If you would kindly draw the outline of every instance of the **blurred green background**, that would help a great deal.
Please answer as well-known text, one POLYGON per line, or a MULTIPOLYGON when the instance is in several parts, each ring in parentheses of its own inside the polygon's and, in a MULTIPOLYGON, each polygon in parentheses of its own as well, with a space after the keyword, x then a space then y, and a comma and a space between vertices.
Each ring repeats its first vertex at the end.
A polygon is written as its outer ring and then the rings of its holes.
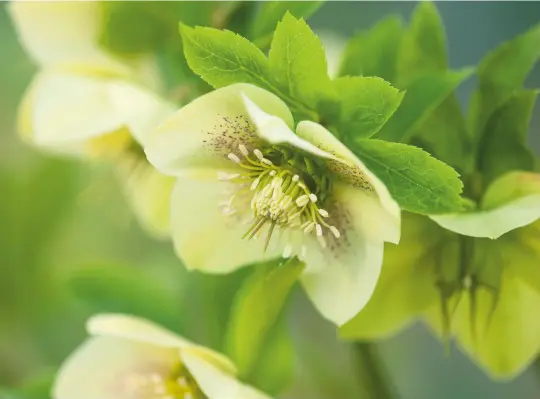
MULTIPOLYGON (((105 166, 83 164, 70 160, 45 157, 20 141, 15 131, 16 110, 21 97, 35 70, 18 43, 4 3, 0 5, 0 199, 0 387, 12 387, 36 378, 46 378, 84 337, 83 323, 87 316, 97 311, 128 311, 121 299, 136 292, 136 307, 139 312, 210 346, 218 346, 219 333, 226 321, 220 309, 227 305, 242 273, 222 279, 187 273, 175 257, 169 244, 152 240, 141 231, 127 208, 121 191, 109 170, 105 166), (96 288, 90 282, 105 276, 110 285, 96 288)), ((540 398, 540 366, 534 366, 512 382, 495 383, 455 349, 447 358, 442 347, 423 326, 416 325, 399 336, 381 342, 380 349, 400 396, 405 399, 540 398)), ((299 290, 295 295, 289 320, 297 348, 297 377, 286 397, 292 399, 317 398, 343 399, 356 398, 354 360, 347 344, 336 343, 334 327, 321 320, 299 290)), ((476 64, 488 50, 522 32, 540 20, 540 3, 515 2, 441 2, 438 6, 447 29, 451 68, 457 68, 476 64)), ((385 15, 397 13, 408 19, 415 2, 329 2, 310 21, 313 28, 322 34, 345 38, 357 31, 368 28, 385 15)), ((540 108, 537 104, 530 131, 530 141, 540 155, 540 108)), ((475 83, 473 78, 460 87, 458 94, 464 105, 475 83)), ((540 87, 540 68, 536 67, 527 83, 528 87, 540 87)))

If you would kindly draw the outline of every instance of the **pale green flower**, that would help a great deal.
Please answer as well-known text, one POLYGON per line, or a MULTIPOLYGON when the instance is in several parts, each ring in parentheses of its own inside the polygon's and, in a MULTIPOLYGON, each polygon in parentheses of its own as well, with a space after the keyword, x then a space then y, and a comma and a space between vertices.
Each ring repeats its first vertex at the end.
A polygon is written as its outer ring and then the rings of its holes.
POLYGON ((195 344, 149 321, 132 316, 117 314, 101 314, 91 318, 87 324, 87 329, 91 337, 76 350, 65 362, 59 372, 53 388, 53 399, 236 399, 270 399, 267 395, 238 381, 235 377, 235 367, 228 358, 207 348, 195 344))
POLYGON ((477 209, 455 215, 431 216, 440 226, 428 218, 410 214, 403 214, 403 239, 400 246, 387 249, 381 278, 372 299, 366 308, 340 330, 341 336, 350 339, 369 340, 386 337, 397 333, 417 318, 423 318, 447 342, 451 337, 470 357, 493 377, 500 379, 512 378, 523 371, 540 354, 540 319, 533 316, 540 306, 540 174, 516 171, 505 174, 490 184, 477 209))
POLYGON ((174 107, 157 94, 160 85, 156 66, 150 55, 122 58, 109 53, 99 46, 98 40, 104 17, 98 1, 85 2, 12 2, 9 6, 9 11, 22 44, 40 69, 23 98, 19 115, 19 129, 24 139, 30 143, 46 150, 94 159, 111 159, 118 165, 122 181, 128 181, 125 188, 140 220, 149 230, 159 235, 167 234, 169 217, 167 210, 172 180, 160 174, 146 162, 140 149, 150 131, 165 117, 173 113, 174 107))
POLYGON ((214 273, 226 273, 243 266, 279 256, 288 257, 296 255, 307 264, 301 280, 308 295, 323 315, 337 324, 342 324, 361 310, 371 297, 381 269, 384 241, 398 243, 400 232, 400 210, 383 183, 331 133, 319 124, 308 121, 299 122, 294 134, 292 116, 287 106, 275 95, 249 84, 235 84, 206 94, 181 109, 159 127, 145 149, 149 161, 161 171, 177 178, 171 201, 172 233, 176 250, 188 268, 214 273))

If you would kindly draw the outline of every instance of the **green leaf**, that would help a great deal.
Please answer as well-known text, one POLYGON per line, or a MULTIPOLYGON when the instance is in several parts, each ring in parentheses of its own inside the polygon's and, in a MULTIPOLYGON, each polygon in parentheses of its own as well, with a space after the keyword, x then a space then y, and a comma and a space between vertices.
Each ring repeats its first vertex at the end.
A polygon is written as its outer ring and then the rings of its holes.
POLYGON ((412 137, 411 144, 420 146, 438 159, 452 166, 460 172, 464 173, 472 171, 474 162, 472 144, 466 126, 466 122, 459 103, 454 93, 452 93, 437 107, 428 116, 413 132, 412 137))
POLYGON ((233 306, 227 338, 227 352, 237 366, 241 377, 246 377, 255 371, 254 365, 264 347, 270 329, 278 318, 284 306, 286 298, 303 270, 304 265, 295 258, 287 261, 279 260, 259 265, 252 276, 244 284, 238 293, 233 306))
POLYGON ((222 87, 241 82, 254 84, 271 91, 274 87, 271 81, 267 59, 260 49, 245 38, 230 31, 203 27, 191 28, 181 24, 180 29, 184 47, 184 53, 190 68, 207 82, 215 88, 222 87))
POLYGON ((341 134, 345 137, 359 137, 361 138, 370 137, 377 133, 398 108, 403 98, 404 93, 393 87, 389 83, 382 79, 377 77, 341 77, 334 81, 336 89, 340 96, 341 108, 341 115, 338 127, 341 134))
POLYGON ((288 104, 294 114, 304 116, 308 119, 318 120, 317 114, 279 88, 271 75, 268 60, 259 48, 245 38, 227 30, 220 30, 204 27, 190 28, 181 24, 180 31, 182 36, 184 51, 189 67, 197 74, 214 88, 218 88, 241 82, 250 83, 272 92, 277 95, 288 104))
POLYGON ((385 338, 398 332, 419 317, 428 309, 439 302, 439 293, 436 286, 437 278, 435 271, 447 268, 440 263, 448 263, 457 262, 459 254, 457 246, 457 236, 443 230, 428 218, 410 213, 402 213, 402 237, 399 245, 386 244, 381 275, 376 288, 372 297, 366 306, 357 316, 340 328, 340 337, 347 339, 370 340, 385 338), (444 249, 447 256, 443 257, 439 255, 444 249))
MULTIPOLYGON (((30 399, 49 399, 51 395, 51 388, 55 379, 56 374, 56 370, 47 370, 45 371, 39 372, 37 376, 23 382, 16 390, 12 391, 13 395, 13 398, 30 399)), ((3 398, 2 393, 3 393, 0 389, 0 398, 4 399, 8 399, 12 397, 3 398)))
POLYGON ((484 134, 479 145, 478 168, 484 175, 484 183, 487 184, 506 172, 513 170, 534 170, 535 164, 535 158, 533 152, 527 147, 526 138, 528 128, 538 91, 532 90, 520 90, 493 113, 487 122, 484 134))
POLYGON ((357 34, 348 42, 342 58, 339 76, 350 75, 377 76, 393 83, 396 73, 397 56, 403 33, 403 28, 401 18, 394 16, 390 16, 380 21, 368 31, 357 34))
POLYGON ((270 43, 272 36, 277 24, 282 18, 288 12, 297 18, 302 18, 307 19, 317 11, 324 3, 324 1, 268 1, 260 3, 260 8, 256 16, 251 21, 250 37, 259 47, 264 48, 270 43))
POLYGON ((463 186, 456 171, 442 162, 437 160, 419 148, 403 144, 393 143, 371 139, 361 139, 351 142, 351 150, 364 162, 366 166, 384 182, 393 197, 398 203, 402 209, 421 214, 428 214, 447 213, 459 211, 463 206, 460 195, 463 186))
POLYGON ((478 68, 478 88, 472 96, 469 114, 469 124, 471 131, 479 140, 492 113, 510 98, 522 85, 528 74, 540 57, 540 23, 527 32, 501 45, 483 59, 478 68))
POLYGON ((436 7, 434 3, 428 2, 420 2, 414 11, 409 29, 405 33, 402 45, 400 49, 398 65, 398 79, 400 85, 406 85, 417 76, 427 72, 445 71, 447 67, 446 42, 444 28, 436 7))
POLYGON ((146 270, 135 267, 131 267, 112 265, 93 266, 76 269, 68 278, 67 283, 77 298, 88 305, 95 312, 127 313, 147 318, 172 329, 177 330, 179 317, 178 312, 179 307, 178 298, 146 270))
POLYGON ((295 354, 293 348, 293 344, 285 320, 286 318, 282 315, 280 320, 271 328, 261 352, 252 369, 252 373, 247 379, 250 383, 273 396, 275 396, 282 392, 288 386, 292 379, 294 372, 294 366, 295 354))
POLYGON ((398 142, 408 142, 415 132, 415 129, 421 126, 428 118, 431 114, 455 89, 459 84, 471 74, 472 69, 465 69, 454 72, 431 72, 423 74, 415 79, 407 88, 402 104, 395 113, 379 132, 377 138, 384 140, 398 142))
POLYGON ((282 21, 278 23, 272 42, 269 57, 270 72, 282 91, 286 93, 291 98, 298 100, 312 109, 316 109, 319 102, 332 94, 332 84, 329 78, 325 52, 321 42, 303 19, 297 19, 287 12, 282 21))

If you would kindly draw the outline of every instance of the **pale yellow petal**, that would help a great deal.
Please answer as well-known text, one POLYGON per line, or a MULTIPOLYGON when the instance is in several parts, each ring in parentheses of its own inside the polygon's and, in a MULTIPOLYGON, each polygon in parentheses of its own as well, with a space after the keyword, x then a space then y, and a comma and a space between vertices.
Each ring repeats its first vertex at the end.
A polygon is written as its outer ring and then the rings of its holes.
POLYGON ((269 250, 264 252, 264 238, 248 240, 241 238, 249 228, 252 215, 249 202, 251 198, 236 197, 233 202, 229 202, 233 194, 230 189, 237 191, 236 185, 218 180, 218 172, 211 169, 203 170, 190 169, 180 174, 173 190, 171 205, 171 228, 175 249, 187 268, 212 273, 227 273, 243 266, 275 257, 276 251, 269 250), (225 207, 231 210, 235 208, 238 213, 224 212, 225 207))
POLYGON ((181 356, 182 360, 192 375, 202 391, 209 399, 270 399, 270 397, 252 387, 243 384, 237 380, 234 376, 219 369, 199 356, 195 353, 188 351, 181 351, 181 356))
POLYGON ((93 63, 115 68, 119 67, 118 61, 101 49, 98 44, 102 21, 102 17, 99 2, 95 1, 58 2, 40 1, 33 2, 19 1, 14 1, 9 4, 8 9, 22 44, 33 59, 41 66, 47 66, 66 62, 93 63))
POLYGON ((380 202, 386 211, 395 219, 395 223, 400 224, 400 210, 398 204, 391 196, 388 190, 382 181, 367 168, 356 156, 328 130, 319 124, 309 121, 303 121, 298 124, 296 131, 300 137, 316 146, 322 150, 332 155, 336 159, 329 159, 327 162, 328 167, 341 178, 356 187, 363 190, 376 193, 380 202))
MULTIPOLYGON (((37 145, 50 147, 55 146, 74 146, 99 136, 114 132, 126 127, 138 142, 143 143, 148 135, 173 109, 170 104, 147 90, 122 80, 90 75, 70 74, 63 71, 50 71, 40 75, 31 88, 31 128, 31 140, 37 145)), ((29 104, 24 104, 24 115, 28 114, 29 104)), ((29 126, 25 123, 25 133, 29 126)))
POLYGON ((166 348, 182 348, 196 351, 219 368, 231 373, 235 373, 235 367, 228 358, 207 348, 197 345, 158 325, 150 321, 135 316, 120 314, 101 314, 92 317, 87 324, 87 329, 89 333, 96 336, 113 337, 134 341, 138 343, 144 343, 166 348))
POLYGON ((356 229, 362 229, 368 237, 373 240, 390 242, 396 244, 399 242, 401 233, 401 220, 384 208, 376 196, 371 193, 365 191, 348 184, 336 182, 333 191, 334 201, 339 202, 342 207, 346 209, 349 216, 354 219, 353 223, 356 229))
MULTIPOLYGON (((380 275, 383 258, 384 241, 374 241, 365 236, 365 231, 351 229, 346 231, 342 231, 340 239, 328 242, 326 249, 323 249, 315 239, 308 241, 307 251, 303 259, 308 267, 300 279, 309 297, 321 314, 326 318, 339 326, 343 325, 361 311, 371 298, 380 275)), ((325 240, 330 241, 332 236, 326 235, 325 240)))
POLYGON ((219 167, 231 164, 227 157, 228 153, 232 152, 241 155, 238 148, 239 144, 245 144, 248 148, 258 145, 260 141, 248 116, 242 97, 242 92, 246 95, 267 113, 278 116, 292 125, 292 117, 288 108, 278 97, 271 93, 252 85, 240 83, 221 88, 199 97, 178 111, 159 126, 145 147, 145 151, 150 162, 163 173, 174 175, 189 167, 206 167, 212 165, 219 167))
POLYGON ((181 361, 177 350, 158 346, 148 343, 132 341, 120 337, 108 336, 91 337, 77 349, 65 362, 59 371, 52 390, 53 399, 134 399, 129 389, 134 377, 141 373, 168 373, 181 361))
POLYGON ((540 195, 530 195, 528 196, 519 198, 505 204, 494 209, 483 211, 477 211, 466 213, 430 216, 433 220, 441 226, 449 230, 463 235, 475 237, 484 237, 495 239, 512 230, 532 223, 540 218, 540 195))
POLYGON ((439 303, 440 293, 436 285, 437 277, 436 271, 448 269, 448 265, 452 265, 459 261, 459 243, 458 236, 442 229, 428 218, 423 216, 405 213, 403 220, 403 232, 402 239, 399 245, 386 245, 385 248, 382 272, 373 296, 364 309, 349 322, 340 329, 340 336, 347 339, 369 340, 382 339, 395 335, 416 320, 429 308, 439 303), (440 252, 440 256, 435 255, 440 252))
POLYGON ((174 178, 160 173, 144 159, 132 159, 122 160, 119 165, 119 178, 126 192, 127 199, 131 204, 137 218, 145 230, 158 238, 170 237, 170 204, 172 189, 175 182, 174 178))
POLYGON ((264 141, 271 144, 287 144, 319 157, 328 158, 333 158, 331 155, 299 137, 291 130, 291 126, 281 117, 269 114, 261 109, 255 102, 250 99, 248 95, 243 94, 243 98, 245 106, 251 120, 255 126, 257 135, 264 141))

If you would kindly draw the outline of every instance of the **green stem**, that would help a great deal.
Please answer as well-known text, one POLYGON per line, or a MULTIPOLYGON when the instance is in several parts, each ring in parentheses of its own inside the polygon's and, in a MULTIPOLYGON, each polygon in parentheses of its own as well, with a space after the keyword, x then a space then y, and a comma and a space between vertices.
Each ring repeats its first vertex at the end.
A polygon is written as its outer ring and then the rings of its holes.
POLYGON ((354 349, 357 371, 358 369, 358 376, 363 392, 362 399, 396 399, 397 395, 394 390, 387 371, 382 363, 375 344, 369 343, 358 342, 354 344, 354 349))

